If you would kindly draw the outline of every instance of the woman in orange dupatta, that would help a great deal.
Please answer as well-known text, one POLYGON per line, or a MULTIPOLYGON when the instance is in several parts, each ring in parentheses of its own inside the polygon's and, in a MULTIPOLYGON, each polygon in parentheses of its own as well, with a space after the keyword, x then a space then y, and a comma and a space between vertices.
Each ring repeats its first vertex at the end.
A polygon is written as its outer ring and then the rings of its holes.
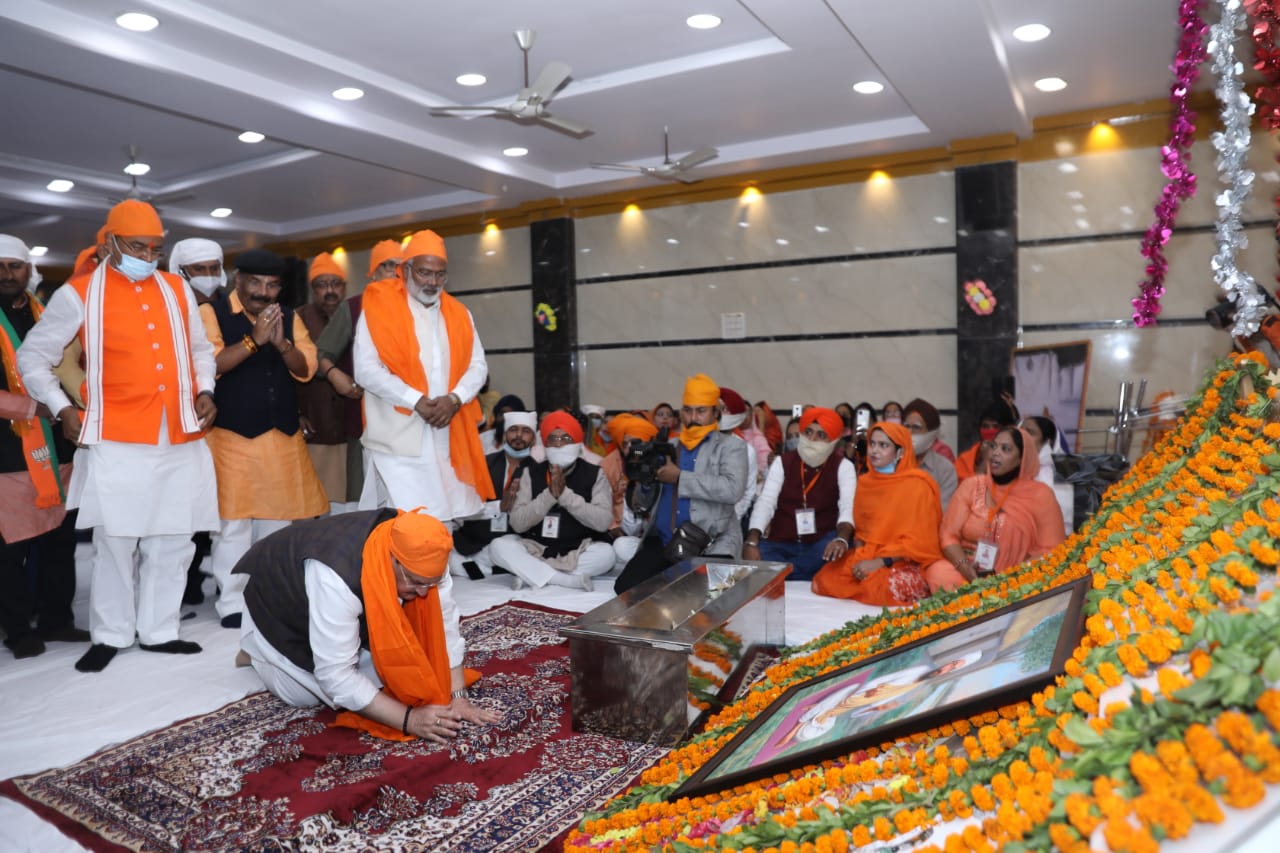
POLYGON ((1006 426, 997 433, 990 455, 989 471, 961 482, 948 505, 940 530, 943 558, 926 569, 926 577, 932 590, 955 588, 976 577, 985 559, 978 546, 983 543, 996 547, 990 561, 992 573, 1003 573, 1019 563, 1042 556, 1063 541, 1065 534, 1062 513, 1052 489, 1035 479, 1040 468, 1034 442, 1024 430, 1006 426))
POLYGON ((812 580, 812 589, 817 594, 856 600, 874 606, 908 606, 930 594, 922 569, 942 558, 937 532, 942 513, 938 486, 931 476, 917 466, 910 431, 900 424, 881 422, 874 425, 868 434, 868 472, 859 476, 854 501, 854 548, 839 560, 827 564, 812 580))

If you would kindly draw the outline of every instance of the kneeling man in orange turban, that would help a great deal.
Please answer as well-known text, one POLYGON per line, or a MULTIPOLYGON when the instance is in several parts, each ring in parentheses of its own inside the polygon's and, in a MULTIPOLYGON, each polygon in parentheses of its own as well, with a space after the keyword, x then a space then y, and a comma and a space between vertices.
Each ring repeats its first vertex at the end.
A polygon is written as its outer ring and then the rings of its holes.
POLYGON ((248 577, 240 647, 271 692, 294 706, 328 705, 346 710, 336 722, 391 740, 422 738, 442 742, 458 734, 461 723, 485 724, 499 721, 500 713, 471 704, 466 686, 480 676, 462 668, 464 647, 446 563, 453 543, 448 529, 437 518, 417 513, 382 508, 296 523, 256 543, 233 570, 248 577), (361 665, 363 647, 368 647, 376 676, 361 665))

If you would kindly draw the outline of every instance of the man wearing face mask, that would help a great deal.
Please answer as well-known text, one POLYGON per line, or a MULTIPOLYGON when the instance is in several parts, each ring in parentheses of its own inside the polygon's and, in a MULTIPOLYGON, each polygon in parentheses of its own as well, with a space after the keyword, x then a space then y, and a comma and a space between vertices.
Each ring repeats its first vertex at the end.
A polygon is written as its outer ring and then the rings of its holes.
POLYGON ((742 426, 746 421, 750 407, 740 394, 728 387, 721 387, 722 413, 718 424, 721 432, 745 443, 748 449, 747 458, 748 463, 747 486, 742 496, 735 506, 735 513, 740 521, 745 520, 754 503, 761 484, 761 476, 760 467, 756 451, 742 431, 742 426))
POLYGON ((354 344, 355 380, 369 392, 364 399, 366 425, 362 440, 366 453, 366 478, 360 506, 430 507, 434 516, 446 523, 478 515, 485 501, 496 498, 477 429, 482 414, 476 398, 488 374, 484 351, 469 310, 447 292, 447 255, 443 239, 431 230, 416 232, 404 249, 399 277, 375 282, 366 289, 354 344))
POLYGON ((911 431, 913 448, 918 466, 930 475, 938 484, 942 508, 944 512, 957 486, 958 480, 954 464, 935 451, 941 423, 939 411, 925 400, 917 398, 910 401, 904 409, 903 424, 911 431))
POLYGON ((253 544, 296 520, 325 514, 329 503, 310 459, 301 429, 295 380, 304 382, 314 374, 317 351, 299 314, 279 303, 285 269, 283 258, 268 250, 254 249, 236 256, 233 291, 226 297, 200 307, 206 333, 215 350, 218 371, 217 388, 223 399, 220 418, 208 438, 218 476, 219 531, 213 541, 209 567, 221 590, 216 608, 224 628, 240 628, 245 577, 232 575, 232 569, 253 544))
POLYGON ((743 552, 744 559, 788 562, 794 567, 788 580, 810 580, 827 562, 844 556, 853 540, 853 506, 856 478, 852 462, 833 452, 843 429, 843 421, 833 409, 814 407, 805 411, 799 422, 801 431, 797 450, 784 453, 773 461, 751 517, 743 552), (770 534, 764 539, 761 531, 768 529, 770 534))
POLYGON ((686 380, 681 409, 682 430, 676 445, 676 463, 669 459, 657 473, 657 480, 662 484, 657 501, 647 521, 647 532, 640 546, 615 583, 615 592, 620 594, 662 572, 673 562, 666 553, 667 546, 683 525, 688 523, 701 529, 709 539, 702 556, 736 559, 741 552, 742 530, 734 509, 747 487, 748 445, 718 431, 721 411, 719 386, 706 374, 698 374, 686 380))
POLYGON ((452 575, 478 580, 493 574, 494 564, 489 545, 496 539, 507 534, 510 529, 509 514, 516 501, 521 473, 530 462, 537 424, 536 412, 507 410, 503 414, 504 429, 499 450, 485 456, 491 481, 496 489, 502 484, 500 499, 486 502, 482 516, 464 520, 454 534, 454 549, 449 558, 449 568, 452 575))
POLYGON ((546 451, 546 462, 532 461, 518 478, 518 489, 510 514, 510 527, 518 534, 501 537, 489 545, 493 562, 515 575, 514 590, 528 584, 538 588, 548 584, 593 590, 593 577, 608 571, 614 566, 614 551, 606 532, 612 522, 612 490, 600 467, 582 458, 584 433, 579 422, 566 412, 554 412, 544 417, 539 429, 546 451))
POLYGON ((94 529, 95 552, 90 594, 91 649, 75 664, 80 671, 101 671, 121 649, 137 640, 146 651, 187 654, 201 651, 196 643, 178 640, 181 599, 193 548, 192 532, 218 529, 215 475, 212 458, 202 435, 218 413, 213 399, 215 362, 191 289, 177 276, 156 272, 165 230, 152 206, 128 199, 111 209, 106 224, 107 260, 60 288, 18 352, 19 368, 30 393, 60 417, 64 436, 81 444, 68 494, 68 508, 79 507, 77 527, 94 529), (82 414, 63 392, 53 371, 69 341, 79 335, 86 356, 86 407, 82 414))
POLYGON ((227 284, 227 277, 223 266, 224 258, 221 246, 212 240, 200 238, 191 238, 177 242, 170 251, 168 262, 169 272, 180 275, 193 290, 198 304, 202 305, 221 297, 227 284))

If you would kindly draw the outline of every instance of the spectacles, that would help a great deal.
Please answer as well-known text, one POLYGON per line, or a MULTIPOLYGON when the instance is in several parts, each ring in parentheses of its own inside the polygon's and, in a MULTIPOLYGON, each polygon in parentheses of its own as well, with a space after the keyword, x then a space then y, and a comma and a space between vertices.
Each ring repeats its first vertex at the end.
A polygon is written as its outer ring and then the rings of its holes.
POLYGON ((437 282, 441 284, 447 284, 448 278, 447 270, 434 270, 416 267, 410 265, 409 269, 415 280, 423 282, 437 282))
POLYGON ((440 579, 436 578, 431 581, 416 580, 410 577, 402 564, 397 559, 395 563, 400 572, 404 582, 412 588, 416 592, 420 594, 424 593, 433 587, 438 585, 440 579))
POLYGON ((150 259, 158 259, 164 254, 163 244, 156 244, 139 241, 128 241, 115 237, 117 247, 123 252, 136 257, 150 259))
POLYGON ((566 433, 558 435, 554 434, 547 437, 544 442, 546 445, 556 447, 568 445, 575 443, 574 438, 566 433))

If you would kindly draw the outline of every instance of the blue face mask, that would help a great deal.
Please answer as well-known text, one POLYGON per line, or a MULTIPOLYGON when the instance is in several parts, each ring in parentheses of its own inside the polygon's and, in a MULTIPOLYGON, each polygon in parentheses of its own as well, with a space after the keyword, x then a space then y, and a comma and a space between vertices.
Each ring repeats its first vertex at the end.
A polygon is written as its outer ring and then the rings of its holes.
POLYGON ((532 446, 527 446, 521 450, 516 450, 508 445, 505 449, 506 454, 511 457, 520 459, 528 457, 532 451, 532 446))
POLYGON ((121 253, 120 261, 116 266, 126 277, 133 281, 139 281, 154 275, 158 265, 158 261, 145 261, 127 254, 121 253))
POLYGON ((896 460, 884 466, 877 466, 873 469, 880 474, 892 474, 896 470, 897 460, 896 460))

